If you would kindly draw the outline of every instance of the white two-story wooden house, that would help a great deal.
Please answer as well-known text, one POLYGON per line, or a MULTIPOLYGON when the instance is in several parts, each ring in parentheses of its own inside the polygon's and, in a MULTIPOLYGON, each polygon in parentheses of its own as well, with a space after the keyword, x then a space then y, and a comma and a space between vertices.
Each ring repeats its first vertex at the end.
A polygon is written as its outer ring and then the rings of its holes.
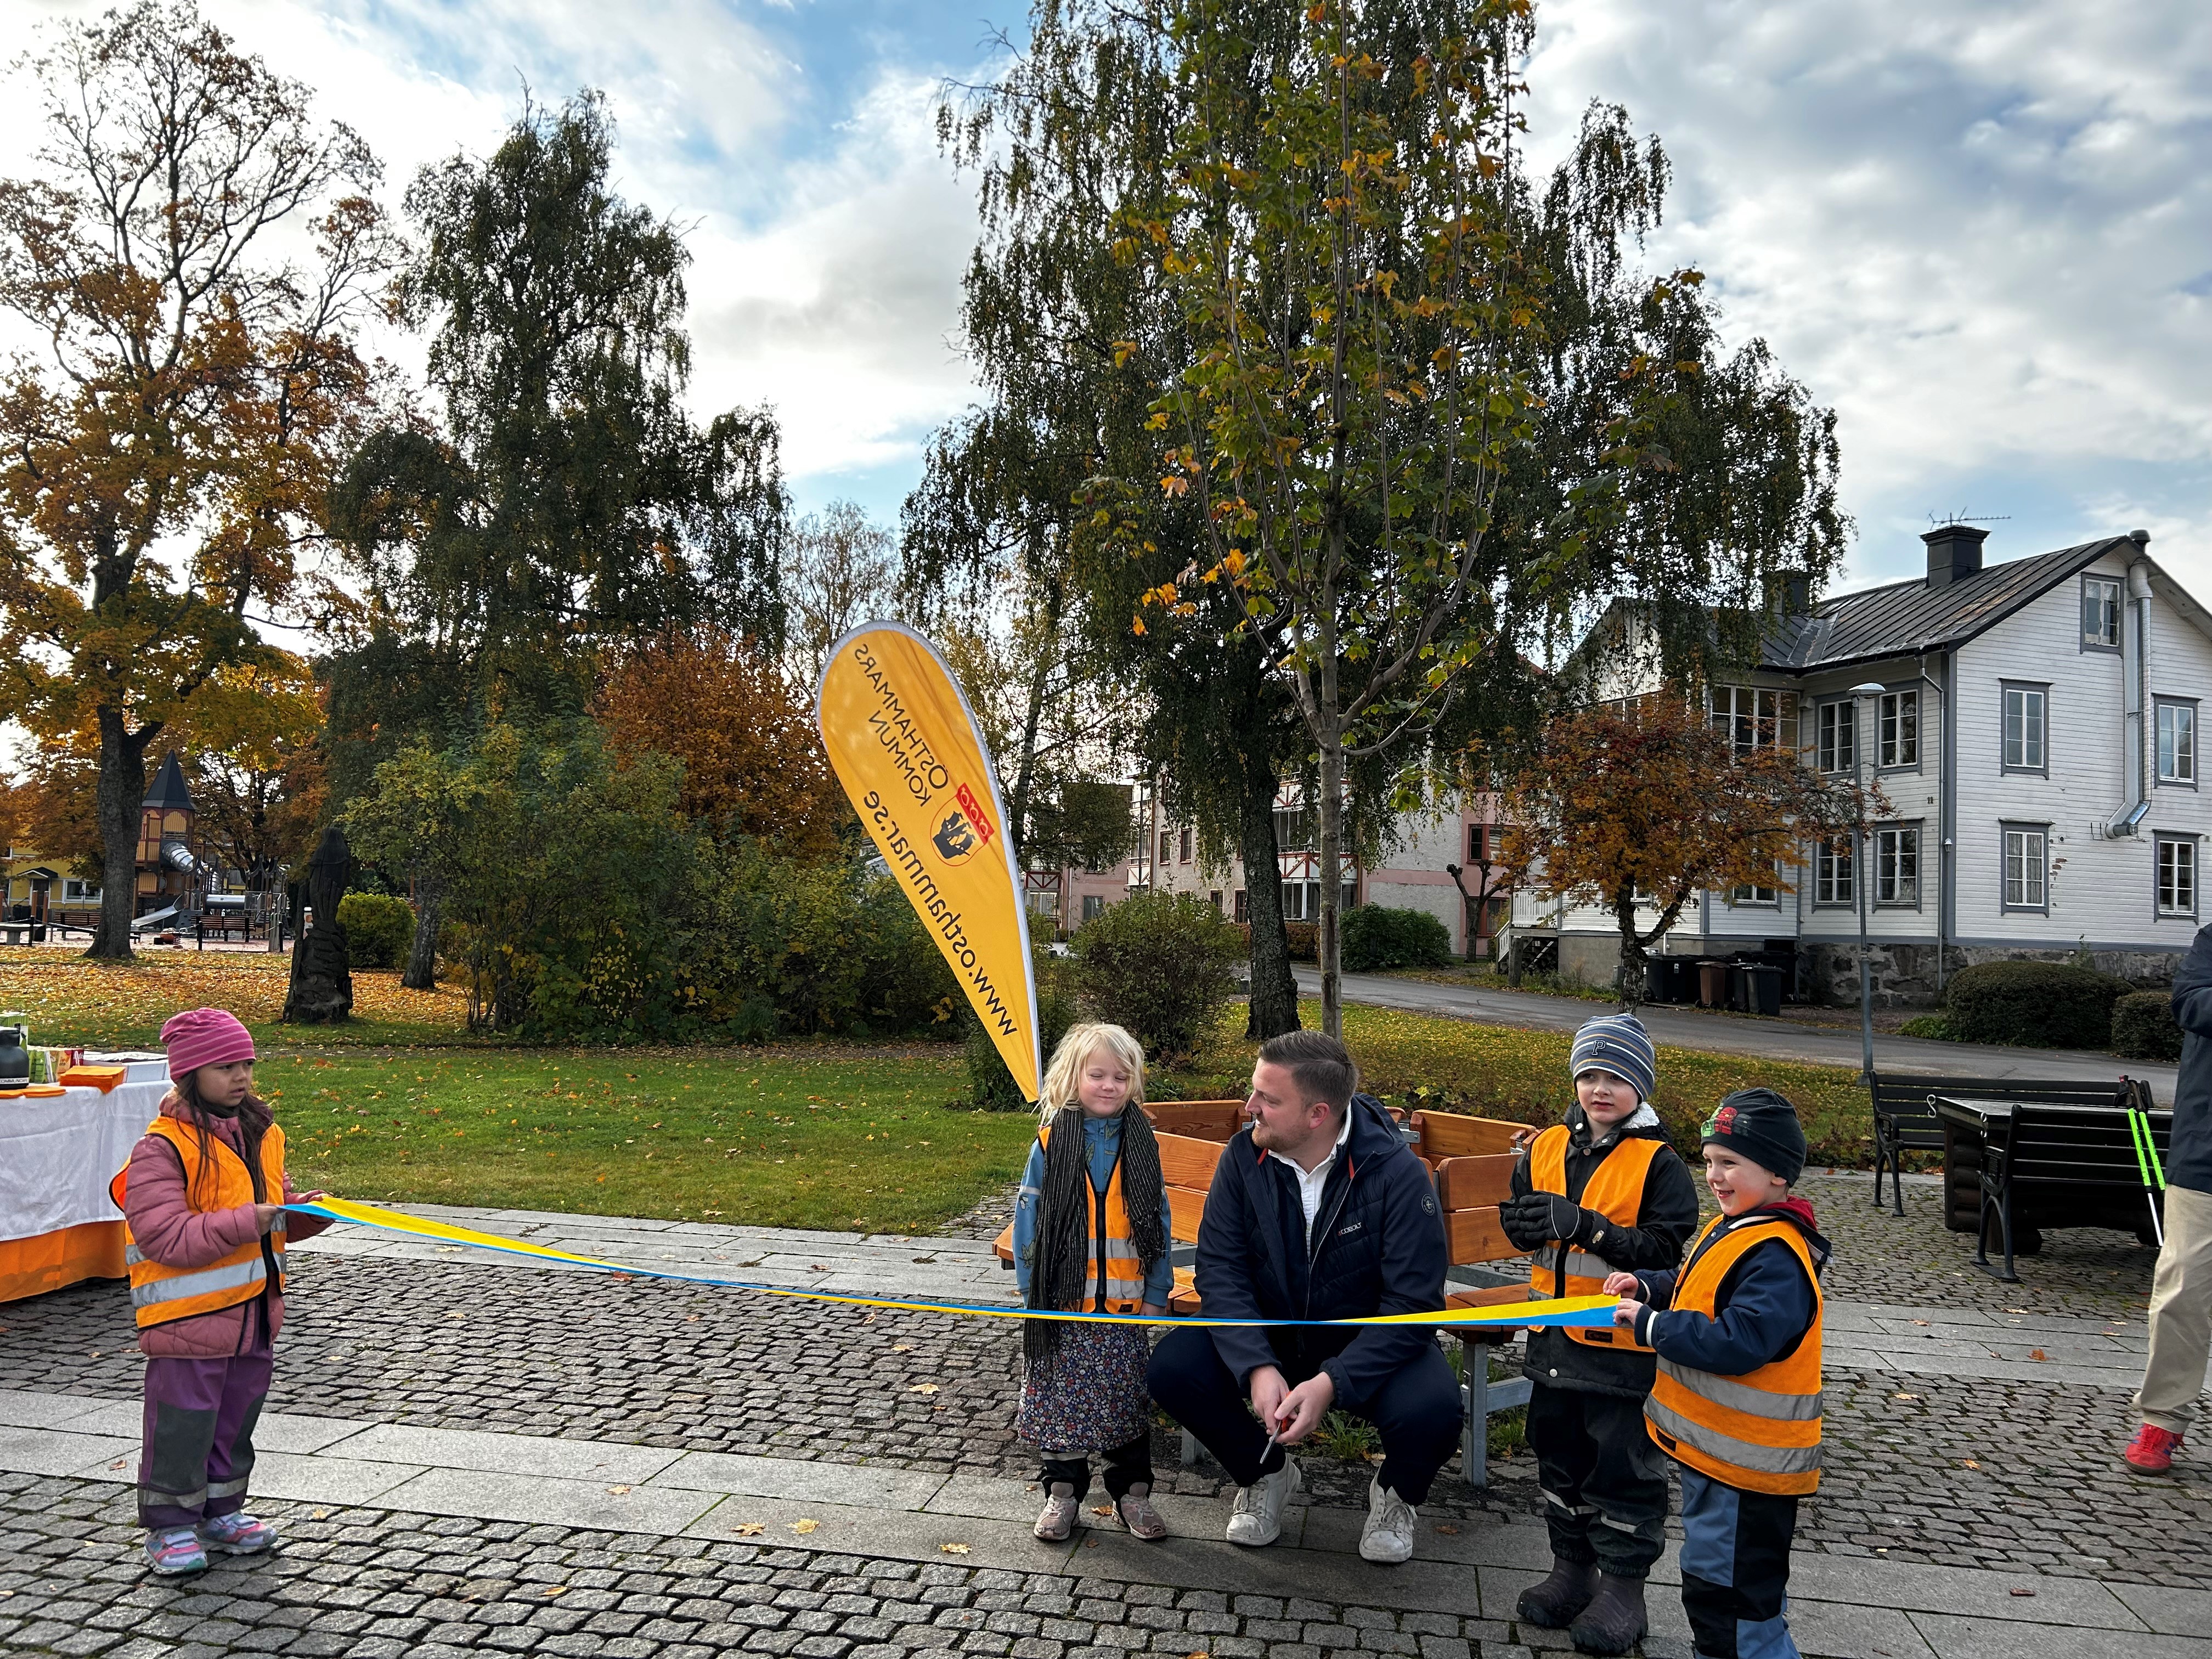
MULTIPOLYGON (((1765 947, 1797 950, 1815 1000, 1856 1000, 1860 911, 1863 903, 1872 979, 1883 1002, 1934 1000, 1949 972, 2000 957, 2063 957, 2086 949, 2106 970, 2149 981, 2164 977, 2196 933, 2212 801, 2200 787, 2199 708, 2212 697, 2212 616, 2151 559, 2143 532, 1985 567, 1983 529, 1954 523, 1927 533, 1925 576, 1783 609, 1762 646, 1757 667, 1709 691, 1712 716, 1746 745, 1775 743, 1799 750, 1808 764, 1878 780, 1889 809, 1856 860, 1849 849, 1806 848, 1804 867, 1781 872, 1773 885, 1705 894, 1658 949, 1702 956, 1765 947)), ((1557 936, 1560 968, 1598 983, 1611 980, 1619 955, 1610 914, 1521 897, 1514 908, 1517 937, 1557 936)))

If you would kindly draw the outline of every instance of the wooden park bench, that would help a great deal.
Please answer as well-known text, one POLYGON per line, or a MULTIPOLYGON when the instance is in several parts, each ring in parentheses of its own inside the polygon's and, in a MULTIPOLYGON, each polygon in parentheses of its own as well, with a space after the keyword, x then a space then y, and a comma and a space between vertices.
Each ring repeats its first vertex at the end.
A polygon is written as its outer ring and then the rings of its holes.
MULTIPOLYGON (((1488 1268, 1486 1265, 1526 1258, 1504 1236, 1497 1209, 1507 1196, 1517 1154, 1510 1150, 1512 1137, 1523 1126, 1451 1114, 1414 1113, 1409 1134, 1437 1182, 1449 1247, 1447 1305, 1485 1308, 1528 1299, 1526 1281, 1488 1268)), ((1243 1103, 1149 1103, 1145 1109, 1155 1125, 1170 1213, 1175 1281, 1169 1308, 1177 1316, 1194 1316, 1201 1310, 1194 1283, 1195 1243, 1222 1147, 1241 1124, 1243 1103), (1237 1112, 1218 1139, 1189 1133, 1195 1128, 1219 1128, 1224 1104, 1237 1112)), ((1489 1351, 1512 1334, 1455 1331, 1462 1358, 1462 1473, 1471 1486, 1486 1485, 1487 1421, 1493 1414, 1527 1404, 1531 1387, 1525 1377, 1491 1382, 1489 1351)), ((1008 1270, 1013 1264, 1011 1224, 994 1248, 1008 1270)), ((1187 1467, 1196 1460, 1198 1445, 1187 1431, 1182 1438, 1182 1462, 1187 1467)))
POLYGON ((2017 1099, 1968 1099, 1940 1091, 1934 1097, 1936 1110, 1958 1147, 1972 1146, 1978 1180, 1977 1265, 2005 1282, 2016 1282, 2014 1253, 2033 1255, 2040 1250, 2042 1229, 2098 1225, 2135 1233, 2148 1246, 2158 1237, 2152 1214, 2163 1207, 2146 1178, 2148 1160, 2140 1155, 2130 1117, 2140 1112, 2161 1166, 2170 1150, 2172 1113, 2153 1109, 2148 1084, 2124 1078, 2117 1097, 2089 1103, 2017 1099), (1993 1234, 2002 1248, 2002 1272, 1989 1258, 1993 1234))
POLYGON ((1944 1224, 1952 1231, 1973 1231, 1980 1224, 1978 1146, 1956 1145, 1956 1130, 1948 1130, 1930 1103, 1937 1093, 1960 1101, 1989 1100, 2117 1108, 2126 1102, 2130 1080, 2120 1076, 2112 1085, 2086 1085, 2080 1082, 2010 1079, 1986 1079, 1875 1073, 1870 1081, 1875 1146, 1875 1204, 1879 1206, 1885 1168, 1891 1175, 1896 1215, 1903 1216, 1901 1154, 1908 1150, 1944 1152, 1944 1224))

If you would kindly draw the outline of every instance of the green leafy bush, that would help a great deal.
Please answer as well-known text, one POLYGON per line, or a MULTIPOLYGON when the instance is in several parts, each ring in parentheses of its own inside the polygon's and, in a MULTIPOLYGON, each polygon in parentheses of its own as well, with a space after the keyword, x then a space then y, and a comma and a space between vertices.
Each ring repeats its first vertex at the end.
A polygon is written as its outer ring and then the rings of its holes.
POLYGON ((1343 915, 1341 964, 1346 971, 1361 971, 1412 967, 1439 967, 1451 960, 1449 933, 1442 921, 1425 911, 1369 904, 1352 908, 1343 915))
MULTIPOLYGON (((969 1080, 969 1106, 975 1109, 998 1112, 1030 1110, 1035 1103, 1025 1097, 973 1010, 963 1007, 964 1054, 969 1080)), ((1036 957, 1042 1060, 1048 1065, 1061 1037, 1079 1019, 1081 1012, 1069 986, 1068 964, 1040 948, 1036 957)))
POLYGON ((1140 893, 1108 908, 1078 931, 1072 943, 1075 958, 1074 988, 1082 1002, 1102 1020, 1122 1025, 1135 1036, 1153 1061, 1190 1053, 1237 990, 1231 967, 1245 955, 1244 938, 1212 905, 1188 894, 1140 893))
POLYGON ((1315 962, 1318 957, 1318 924, 1311 922, 1290 921, 1285 923, 1287 956, 1293 961, 1315 962))
POLYGON ((2131 1058, 2172 1060, 2180 1058, 2183 1034, 2173 1017, 2170 990, 2134 992, 2119 997, 2113 1005, 2111 1020, 2111 1046, 2119 1054, 2131 1058))
POLYGON ((1942 1041, 1956 1041, 1956 1036, 1949 1021, 1942 1013, 1929 1013, 1913 1016, 1905 1020, 1899 1028, 1900 1034, 1909 1037, 1942 1041))
POLYGON ((345 894, 337 907, 337 921, 346 935, 349 967, 354 969, 390 969, 404 966, 412 941, 416 919, 412 907, 404 899, 381 894, 355 891, 345 894))
POLYGON ((1946 999, 1948 1021, 1958 1040, 1969 1042, 2048 1048, 2103 1048, 2111 1042, 2112 1005, 2129 988, 2124 981, 2071 963, 2014 961, 1985 963, 1966 969, 1950 979, 1946 999))

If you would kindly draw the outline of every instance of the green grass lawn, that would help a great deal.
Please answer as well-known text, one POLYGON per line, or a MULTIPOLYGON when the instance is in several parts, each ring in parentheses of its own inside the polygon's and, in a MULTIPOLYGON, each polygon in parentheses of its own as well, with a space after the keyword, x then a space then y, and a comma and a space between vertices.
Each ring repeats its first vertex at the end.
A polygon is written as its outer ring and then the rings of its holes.
POLYGON ((439 1203, 848 1231, 927 1231, 1016 1179, 1035 1130, 1031 1118, 946 1109, 966 1079, 958 1048, 949 1046, 896 1048, 778 1047, 748 1050, 572 1051, 400 1050, 380 1055, 337 1051, 270 1056, 257 1067, 257 1086, 270 1098, 287 1132, 293 1180, 366 1202, 439 1203))

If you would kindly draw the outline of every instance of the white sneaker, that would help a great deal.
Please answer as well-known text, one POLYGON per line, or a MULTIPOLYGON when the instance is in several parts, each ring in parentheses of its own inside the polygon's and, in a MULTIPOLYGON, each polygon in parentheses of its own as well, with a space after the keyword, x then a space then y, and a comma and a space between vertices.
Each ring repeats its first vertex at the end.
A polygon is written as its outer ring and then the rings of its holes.
POLYGON ((1368 1562, 1380 1564, 1399 1564, 1408 1560, 1413 1553, 1415 1510, 1389 1489, 1381 1486, 1378 1475, 1370 1483, 1368 1516, 1360 1538, 1359 1554, 1368 1562))
POLYGON ((1302 1477, 1295 1460, 1286 1456, 1282 1469, 1263 1476, 1256 1485, 1238 1489, 1224 1534, 1228 1541, 1249 1547, 1271 1544, 1280 1535, 1282 1514, 1290 1497, 1302 1487, 1302 1477))

